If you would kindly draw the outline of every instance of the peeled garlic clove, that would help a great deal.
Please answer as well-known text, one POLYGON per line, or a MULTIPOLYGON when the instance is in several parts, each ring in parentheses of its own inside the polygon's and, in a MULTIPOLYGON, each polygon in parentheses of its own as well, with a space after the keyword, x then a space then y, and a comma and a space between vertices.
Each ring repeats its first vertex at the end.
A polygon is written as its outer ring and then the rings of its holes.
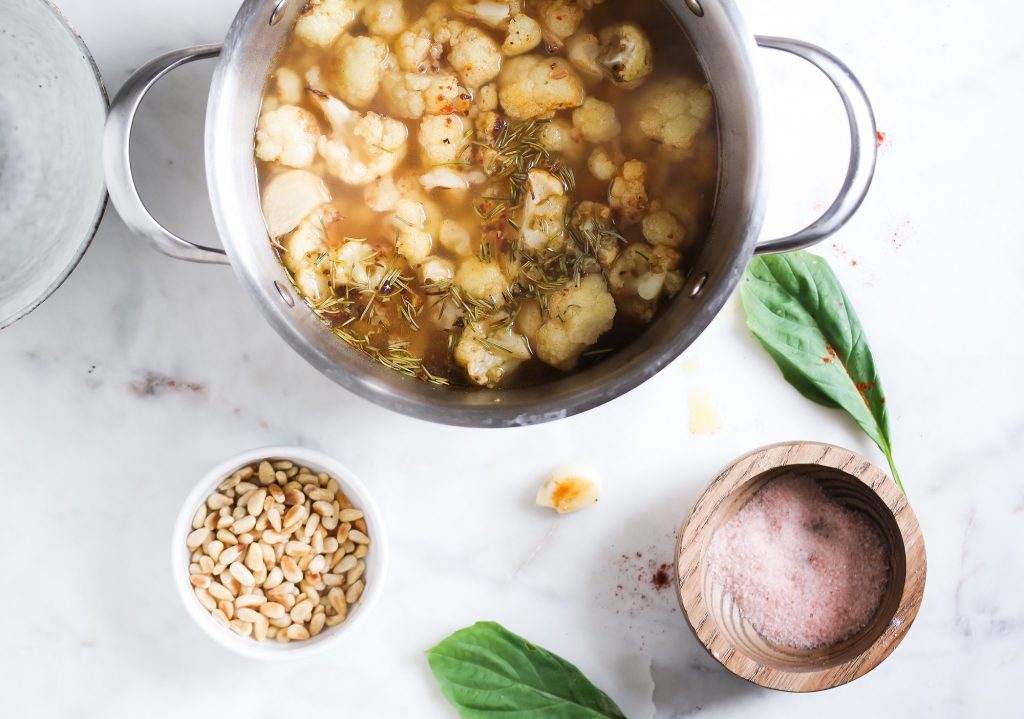
POLYGON ((585 465, 576 464, 562 467, 551 473, 539 489, 536 496, 536 503, 540 506, 553 508, 560 513, 570 513, 589 507, 598 502, 601 482, 595 470, 585 465))
POLYGON ((271 237, 278 237, 293 231, 302 220, 319 207, 332 199, 330 193, 319 176, 304 170, 288 170, 274 175, 266 185, 263 192, 262 206, 268 231, 271 237))

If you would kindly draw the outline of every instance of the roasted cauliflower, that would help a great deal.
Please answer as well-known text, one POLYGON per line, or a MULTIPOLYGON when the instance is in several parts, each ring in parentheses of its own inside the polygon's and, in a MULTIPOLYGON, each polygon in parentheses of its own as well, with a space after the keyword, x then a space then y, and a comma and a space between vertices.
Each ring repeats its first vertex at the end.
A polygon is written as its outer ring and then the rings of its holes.
POLYGON ((418 136, 423 166, 447 165, 466 160, 465 156, 470 147, 470 140, 462 120, 458 115, 426 115, 421 119, 418 136))
POLYGON ((408 130, 402 122, 371 112, 361 115, 336 98, 325 95, 315 95, 332 128, 332 135, 320 137, 318 148, 326 163, 327 170, 347 184, 364 185, 392 172, 406 155, 408 130))
POLYGON ((581 354, 613 326, 616 310, 615 302, 606 285, 604 278, 599 273, 582 277, 579 286, 571 284, 549 295, 546 321, 537 332, 536 349, 537 356, 544 362, 561 370, 571 370, 577 363, 581 354))
POLYGON ((539 138, 542 145, 551 153, 558 153, 571 160, 576 161, 581 160, 586 149, 586 145, 582 134, 567 121, 556 117, 545 123, 541 129, 539 138))
POLYGON ((285 105, 276 109, 263 113, 258 124, 255 138, 256 142, 256 157, 261 160, 275 162, 295 168, 303 168, 311 165, 316 156, 316 146, 321 133, 317 119, 308 110, 292 105, 285 105))
POLYGON ((653 245, 664 245, 670 247, 677 248, 681 246, 686 236, 686 230, 674 215, 666 210, 658 210, 649 213, 642 219, 642 232, 645 238, 653 245))
POLYGON ((455 284, 462 288, 469 296, 476 299, 489 300, 497 306, 503 305, 505 301, 505 293, 509 288, 510 284, 508 279, 503 273, 497 263, 491 262, 485 262, 474 256, 469 256, 464 259, 458 267, 455 276, 455 284))
POLYGON ((619 174, 613 179, 609 192, 610 207, 616 211, 622 224, 627 225, 635 224, 641 221, 647 210, 649 200, 646 188, 646 180, 647 168, 646 163, 639 160, 631 160, 624 163, 619 174))
POLYGON ((547 171, 534 169, 529 171, 527 189, 520 227, 520 233, 525 246, 533 252, 542 252, 561 249, 565 243, 565 218, 570 198, 561 180, 547 171))
POLYGON ((509 327, 485 322, 477 322, 469 325, 463 333, 455 349, 454 358, 457 364, 465 370, 469 378, 474 384, 492 388, 498 385, 524 361, 530 359, 531 354, 529 345, 525 338, 509 327))
POLYGON ((362 20, 371 34, 378 35, 389 39, 401 33, 407 26, 404 5, 404 0, 369 0, 363 12, 362 20))
POLYGON ((572 116, 573 125, 587 142, 597 144, 609 141, 618 136, 621 131, 621 125, 617 119, 614 107, 610 104, 593 97, 588 97, 579 108, 573 111, 572 116))
POLYGON ((605 76, 603 68, 598 60, 601 49, 599 40, 596 35, 589 33, 578 33, 566 40, 566 53, 569 60, 576 69, 587 79, 593 81, 601 80, 605 76))
POLYGON ((605 27, 599 34, 600 48, 597 60, 611 79, 616 83, 627 89, 637 88, 649 76, 653 69, 653 51, 649 40, 643 30, 636 23, 624 22, 605 27))
POLYGON ((346 30, 353 24, 358 14, 361 3, 356 0, 307 0, 302 12, 295 25, 295 36, 310 46, 325 47, 330 45, 346 30))
POLYGON ((518 120, 549 117, 558 110, 579 107, 584 101, 585 93, 581 80, 568 62, 560 58, 547 58, 537 55, 525 55, 508 60, 498 82, 499 101, 502 107, 511 118, 518 120))
POLYGON ((587 164, 589 170, 596 179, 606 182, 611 182, 614 177, 618 173, 623 161, 620 153, 610 146, 601 146, 594 149, 588 159, 587 164))
POLYGON ((330 211, 313 212, 300 223, 296 229, 281 242, 284 249, 281 258, 301 293, 315 303, 329 296, 331 264, 326 246, 326 237, 325 226, 335 219, 330 211))
POLYGON ((621 309, 625 314, 642 321, 648 321, 653 317, 659 297, 671 289, 678 291, 681 277, 678 271, 680 256, 676 250, 663 245, 654 246, 643 243, 634 243, 624 249, 609 272, 609 283, 621 309))
POLYGON ((713 105, 711 93, 707 88, 687 78, 677 78, 657 83, 646 89, 643 100, 640 104, 639 127, 644 136, 666 147, 685 152, 691 151, 697 138, 707 126, 713 113, 713 105))
POLYGON ((502 52, 507 56, 515 56, 525 54, 538 46, 543 38, 543 32, 539 23, 528 15, 520 13, 513 16, 509 23, 506 36, 502 45, 502 52))
POLYGON ((561 48, 565 40, 578 30, 584 18, 585 8, 575 0, 533 0, 531 9, 535 11, 539 22, 543 29, 544 38, 552 47, 561 48))
POLYGON ((464 27, 451 35, 449 42, 450 47, 446 59, 467 87, 475 89, 497 77, 501 69, 502 55, 498 44, 486 33, 477 27, 464 27))
POLYGON ((425 114, 465 114, 471 106, 471 96, 454 75, 443 73, 432 75, 424 75, 393 70, 385 74, 382 83, 382 94, 388 111, 398 117, 409 119, 419 119, 425 114))
POLYGON ((426 230, 427 214, 423 204, 411 199, 401 199, 395 208, 392 223, 396 231, 395 251, 415 266, 424 261, 430 254, 432 247, 432 235, 426 230))
POLYGON ((338 43, 334 55, 334 87, 340 99, 352 106, 359 108, 366 108, 377 94, 384 71, 384 63, 389 53, 387 44, 382 39, 363 36, 346 36, 338 43))

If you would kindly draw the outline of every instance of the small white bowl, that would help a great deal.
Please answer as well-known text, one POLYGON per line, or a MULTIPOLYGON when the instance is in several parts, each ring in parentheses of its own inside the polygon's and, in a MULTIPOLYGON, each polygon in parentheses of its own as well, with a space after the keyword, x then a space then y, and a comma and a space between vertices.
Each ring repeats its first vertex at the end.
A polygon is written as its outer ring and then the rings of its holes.
POLYGON ((367 616, 382 594, 389 557, 388 541, 379 509, 364 484, 346 466, 323 454, 306 448, 277 446, 249 450, 227 460, 213 468, 198 482, 186 499, 174 525, 171 548, 173 580, 187 613, 204 632, 220 645, 248 658, 264 660, 283 660, 307 658, 324 651, 344 640, 367 616), (307 640, 284 643, 269 639, 259 643, 250 637, 240 636, 218 623, 198 601, 189 580, 190 554, 185 543, 195 511, 224 479, 240 468, 264 459, 288 460, 317 472, 324 472, 335 478, 354 506, 363 511, 371 542, 366 558, 365 589, 357 605, 352 608, 347 619, 334 627, 325 628, 320 634, 307 640))

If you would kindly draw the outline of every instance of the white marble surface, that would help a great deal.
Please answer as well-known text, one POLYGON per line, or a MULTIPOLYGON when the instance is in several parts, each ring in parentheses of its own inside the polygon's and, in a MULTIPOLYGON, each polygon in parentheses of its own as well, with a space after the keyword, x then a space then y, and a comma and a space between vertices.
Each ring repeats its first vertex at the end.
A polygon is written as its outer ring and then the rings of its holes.
MULTIPOLYGON (((515 431, 474 431, 431 426, 377 409, 335 387, 286 348, 265 324, 226 268, 192 266, 164 258, 127 233, 112 208, 78 271, 40 310, 0 334, 0 473, 5 511, 0 609, 0 702, 7 717, 286 717, 325 712, 351 717, 452 717, 427 669, 423 651, 452 630, 480 619, 494 619, 573 660, 634 719, 684 716, 1016 716, 1024 667, 1024 479, 1017 454, 1024 437, 1024 349, 1014 311, 1024 302, 1021 181, 1024 51, 1021 4, 1007 0, 974 5, 930 0, 822 4, 813 0, 742 0, 752 31, 805 38, 834 50, 861 75, 886 135, 874 188, 858 217, 821 251, 834 263, 865 323, 888 391, 899 466, 928 540, 929 578, 924 606, 909 636, 881 668, 849 686, 809 697, 760 690, 722 671, 691 638, 671 592, 650 587, 648 562, 670 561, 676 526, 717 469, 749 448, 790 438, 832 441, 882 459, 848 420, 800 399, 746 333, 734 300, 682 360, 630 395, 575 419, 515 431), (333 453, 371 484, 389 521, 394 556, 386 596, 356 643, 306 664, 270 666, 236 658, 208 640, 187 618, 169 581, 168 533, 180 502, 200 473, 232 452, 269 443, 298 443, 333 453), (530 505, 537 482, 553 464, 587 457, 607 478, 603 502, 593 511, 557 520, 530 505), (724 422, 713 436, 691 436, 687 429, 687 401, 693 392, 709 392, 724 422)), ((810 218, 838 184, 845 151, 839 105, 812 70, 766 53, 762 67, 773 161, 769 231, 783 232, 810 218)), ((207 68, 193 68, 161 87, 138 127, 139 167, 152 202, 176 230, 204 241, 211 237, 198 154, 207 68)), ((139 64, 165 49, 221 38, 237 5, 230 0, 63 0, 114 91, 139 64)))

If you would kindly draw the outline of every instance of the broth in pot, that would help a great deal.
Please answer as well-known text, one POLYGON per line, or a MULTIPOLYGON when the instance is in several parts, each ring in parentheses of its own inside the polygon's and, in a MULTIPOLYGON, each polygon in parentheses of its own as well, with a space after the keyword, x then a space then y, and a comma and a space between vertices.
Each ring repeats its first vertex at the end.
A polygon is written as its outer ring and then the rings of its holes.
POLYGON ((696 256, 710 223, 717 177, 717 151, 713 99, 681 27, 662 3, 589 0, 453 0, 308 0, 268 81, 255 139, 255 156, 268 235, 300 295, 340 340, 403 374, 434 383, 496 388, 535 384, 598 361, 633 340, 682 286, 689 258, 696 256))

